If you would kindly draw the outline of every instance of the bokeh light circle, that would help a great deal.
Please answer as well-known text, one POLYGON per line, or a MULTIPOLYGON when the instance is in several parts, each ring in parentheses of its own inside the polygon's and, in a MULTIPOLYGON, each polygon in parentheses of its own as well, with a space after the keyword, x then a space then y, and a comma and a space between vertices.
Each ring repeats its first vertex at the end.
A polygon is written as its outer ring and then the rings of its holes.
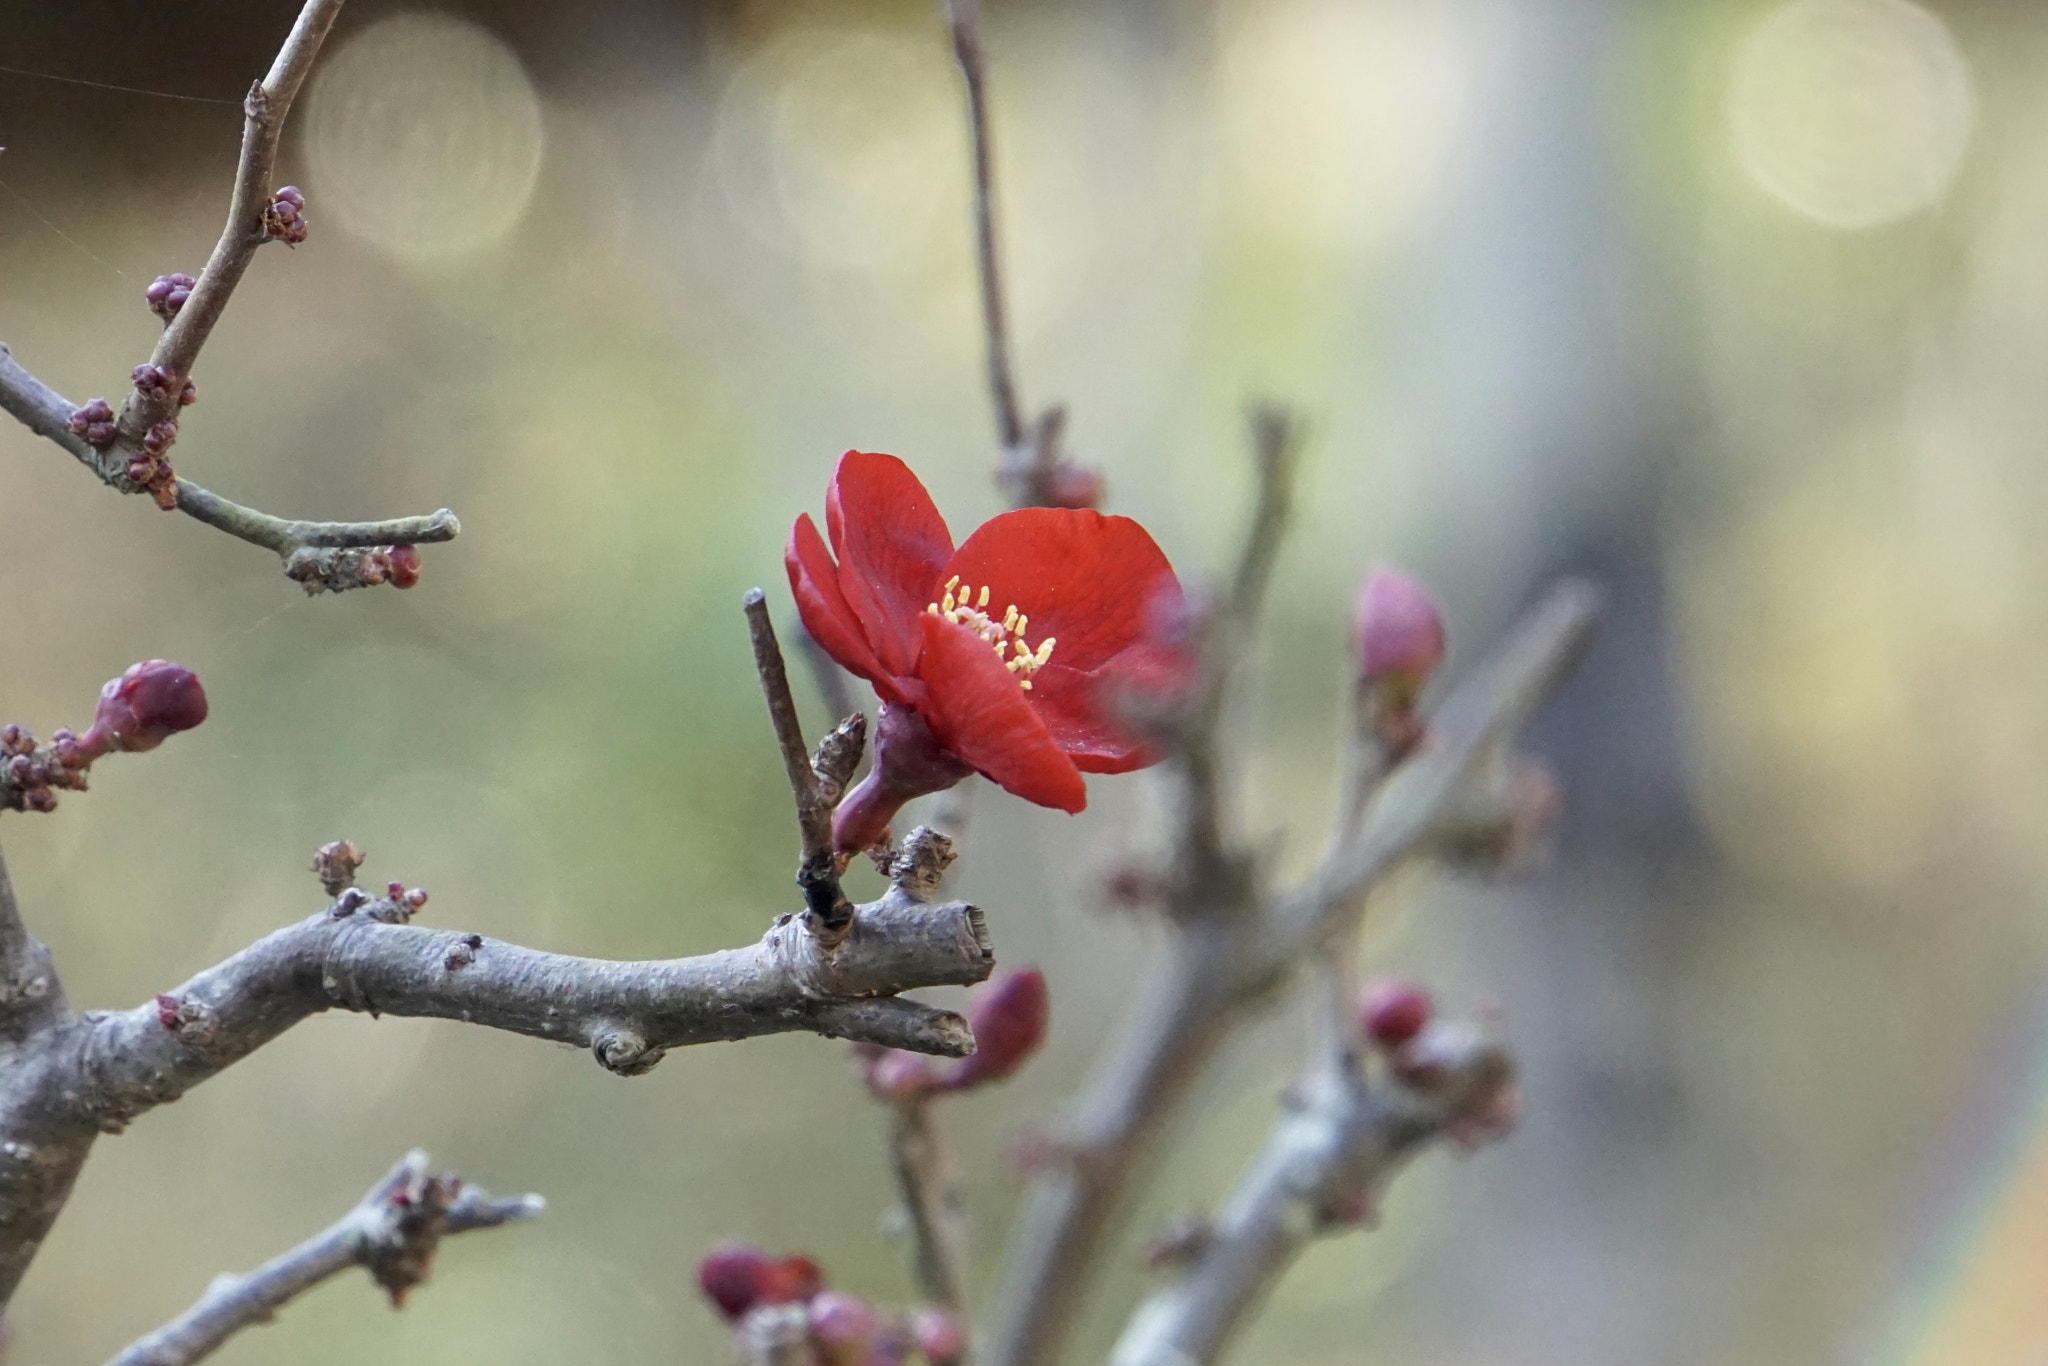
POLYGON ((516 226, 533 195, 545 138, 538 97, 518 57, 501 40, 475 24, 445 15, 405 14, 380 21, 352 38, 325 62, 308 97, 305 146, 315 223, 325 214, 394 255, 417 260, 445 258, 476 250, 503 237, 516 226))
POLYGON ((1737 165, 1766 193, 1803 215, 1837 228, 1860 229, 1887 224, 1937 203, 1951 184, 1969 144, 1977 100, 1969 65, 1942 20, 1908 0, 1794 0, 1759 19, 1738 46, 1728 93, 1727 127, 1737 165))

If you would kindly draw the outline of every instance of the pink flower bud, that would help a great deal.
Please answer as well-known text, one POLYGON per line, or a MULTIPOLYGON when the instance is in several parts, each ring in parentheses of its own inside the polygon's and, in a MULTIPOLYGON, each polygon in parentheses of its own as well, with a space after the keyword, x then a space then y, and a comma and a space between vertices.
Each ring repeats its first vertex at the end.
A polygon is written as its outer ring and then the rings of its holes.
POLYGON ((809 1329, 812 1342, 825 1353, 827 1360, 835 1363, 855 1361, 865 1351, 877 1325, 877 1315, 872 1305, 858 1297, 841 1291, 825 1290, 808 1301, 809 1329))
POLYGON ((912 1319, 911 1331, 916 1350, 935 1366, 948 1366, 964 1355, 967 1346, 964 1334, 953 1318, 943 1310, 931 1305, 918 1309, 912 1319))
POLYGON ((743 1242, 727 1242, 719 1245, 701 1259, 697 1271, 699 1286, 725 1319, 735 1322, 760 1300, 760 1282, 762 1273, 770 1264, 770 1260, 760 1248, 743 1242))
POLYGON ((884 1049, 862 1059, 863 1077, 870 1089, 878 1098, 893 1101, 909 1100, 925 1093, 931 1086, 931 1066, 924 1056, 900 1050, 884 1049))
POLYGON ((940 1072, 934 1089, 959 1090, 1011 1076, 1042 1044, 1049 1023, 1049 1002, 1043 973, 1033 967, 1008 974, 977 993, 967 1012, 977 1043, 977 1051, 940 1072))
POLYGON ((1434 1004, 1428 992, 1418 985, 1402 979, 1383 978, 1369 984, 1361 994, 1358 1014, 1359 1032, 1383 1047, 1396 1048, 1414 1039, 1429 1022, 1434 1012, 1434 1004))
POLYGON ((162 659, 139 662, 103 687, 93 724, 79 741, 81 750, 94 757, 116 749, 128 753, 156 748, 168 735, 195 727, 207 719, 208 702, 197 676, 183 666, 162 659))
POLYGON ((1436 604, 1418 583, 1398 571, 1382 566, 1374 568, 1357 594, 1354 627, 1361 677, 1369 681, 1392 685, 1404 700, 1410 700, 1441 662, 1445 653, 1445 626, 1436 604))

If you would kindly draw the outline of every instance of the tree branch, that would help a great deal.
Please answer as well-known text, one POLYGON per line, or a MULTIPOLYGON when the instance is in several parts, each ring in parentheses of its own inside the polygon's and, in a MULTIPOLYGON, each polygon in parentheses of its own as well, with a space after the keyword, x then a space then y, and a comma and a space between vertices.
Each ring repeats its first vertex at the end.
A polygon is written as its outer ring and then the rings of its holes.
POLYGON ((1013 1234, 1010 1256, 982 1366, 1044 1366, 1055 1359, 1087 1289, 1106 1231, 1125 1189, 1231 1029, 1354 918, 1362 894, 1405 859, 1429 847, 1438 820, 1455 805, 1463 785, 1491 747, 1508 737, 1551 692, 1592 635, 1598 598, 1586 585, 1568 582, 1555 589, 1524 618, 1507 643, 1449 697, 1429 723, 1427 738, 1379 786, 1354 837, 1340 841, 1310 886, 1256 907, 1253 915, 1225 905, 1181 916, 1122 1037, 1082 1096, 1058 1146, 1067 1159, 1035 1177, 1013 1234))
POLYGON ((932 1097, 916 1095, 891 1103, 890 1149, 892 1166, 909 1218, 915 1249, 914 1270, 923 1299, 945 1310, 964 1335, 971 1335, 970 1256, 964 1199, 950 1145, 936 1115, 932 1097))
POLYGON ((1111 1366, 1208 1366, 1301 1249, 1316 1235, 1354 1227, 1369 1215, 1378 1192, 1401 1165, 1447 1131, 1451 1133, 1510 1085, 1514 1069, 1505 1051, 1469 1029, 1446 1039, 1427 1085, 1371 1084, 1349 1063, 1322 1067, 1299 1089, 1258 1157, 1222 1208, 1193 1261, 1174 1283, 1156 1292, 1135 1312, 1110 1358, 1111 1366))
POLYGON ((645 962, 618 962, 550 954, 472 935, 408 925, 403 901, 371 900, 352 887, 328 908, 257 943, 150 1003, 122 1012, 92 1012, 34 1035, 12 1054, 0 1081, 0 1302, 5 1302, 61 1206, 97 1132, 112 1132, 230 1066, 301 1021, 328 1009, 458 1020, 587 1048, 606 1069, 628 1077, 646 1072, 672 1047, 800 1030, 919 1052, 961 1057, 974 1051, 972 1033, 962 1015, 902 999, 896 994, 916 987, 971 984, 986 977, 994 962, 980 911, 962 902, 928 903, 896 885, 878 901, 857 907, 847 933, 830 948, 812 934, 801 916, 783 914, 756 945, 692 958, 645 962))
POLYGON ((423 1280, 441 1237, 527 1220, 543 1212, 546 1203, 535 1194, 500 1201, 450 1175, 428 1174, 426 1153, 414 1150, 341 1218, 311 1239, 243 1276, 219 1276, 189 1311, 124 1349, 107 1366, 187 1366, 213 1353, 231 1334, 269 1320, 279 1308, 315 1285, 354 1266, 363 1266, 398 1306, 411 1286, 423 1280))
MULTIPOLYGON (((24 1039, 69 1017, 69 1009, 49 951, 31 935, 22 919, 4 857, 0 853, 0 1066, 8 1062, 12 1049, 24 1039)), ((4 1167, 0 1167, 0 1181, 4 1181, 4 1167)), ((0 1185, 0 1198, 4 1198, 4 1185, 0 1185)))
POLYGON ((280 555, 291 575, 313 592, 363 586, 389 578, 389 566, 363 556, 333 553, 443 542, 459 534, 459 521, 447 508, 428 515, 367 522, 313 522, 284 519, 235 503, 185 479, 173 477, 159 487, 130 476, 131 462, 145 453, 152 431, 168 432, 150 457, 165 460, 191 369, 258 248, 271 238, 265 224, 272 205, 270 184, 285 118, 343 1, 308 0, 266 77, 253 86, 246 101, 244 137, 226 224, 208 262, 136 377, 151 376, 131 389, 103 445, 94 445, 71 425, 80 409, 20 365, 0 342, 0 406, 35 433, 64 448, 109 486, 126 493, 157 492, 164 502, 200 522, 280 555))
POLYGON ((1012 370, 993 203, 993 166, 985 92, 985 65, 978 34, 978 0, 947 0, 946 12, 966 94, 973 153, 976 246, 989 379, 1003 454, 1004 479, 1008 480, 1028 456, 1023 419, 1012 370))

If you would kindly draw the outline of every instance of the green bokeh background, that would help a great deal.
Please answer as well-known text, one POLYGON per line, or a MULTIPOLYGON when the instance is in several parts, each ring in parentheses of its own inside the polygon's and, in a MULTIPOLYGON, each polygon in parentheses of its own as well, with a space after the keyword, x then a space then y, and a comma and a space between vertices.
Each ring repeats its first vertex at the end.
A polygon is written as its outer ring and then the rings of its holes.
MULTIPOLYGON (((1002 195, 1026 397, 1071 405, 1070 441, 1192 580, 1221 567, 1247 507, 1242 409, 1256 395, 1297 404, 1310 426, 1298 518, 1232 733, 1241 823, 1285 878, 1314 858, 1333 799, 1349 589, 1374 559, 1403 561, 1441 591, 1463 666, 1556 570, 1594 571, 1616 603, 1607 638, 1535 737, 1574 791, 1557 862, 1523 887, 1416 873, 1374 904, 1371 962, 1424 974, 1459 1007, 1500 1000, 1528 1070, 1524 1133, 1466 1164, 1430 1156, 1395 1191, 1382 1229, 1312 1249, 1237 1350, 1242 1362, 1685 1363, 1871 1359, 1965 1190, 1989 1178, 1963 1117, 2011 1103, 2042 963, 2048 776, 2038 438, 2048 311, 2039 78, 2048 22, 2026 6, 1938 5, 1976 84, 1973 136, 1953 184, 1927 209, 1866 232, 1828 227, 1770 197, 1734 163, 1723 124, 1730 62, 1768 6, 1556 0, 1156 0, 988 7, 1002 195)), ((206 352, 175 460, 182 475, 280 515, 343 519, 456 508, 462 538, 427 550, 420 587, 306 600, 263 553, 109 492, 12 423, 0 430, 0 720, 82 725, 99 682, 140 657, 178 658, 206 680, 212 718, 156 753, 104 764, 55 816, 4 821, 15 885, 78 1005, 132 1005, 319 904, 308 855, 344 835, 370 852, 365 878, 428 887, 427 921, 566 952, 661 957, 747 942, 792 901, 793 827, 738 608, 756 583, 785 607, 779 547, 845 446, 902 453, 961 533, 998 508, 967 228, 966 143, 943 33, 929 4, 543 5, 430 6, 502 41, 530 76, 545 139, 532 191, 485 246, 440 251, 434 222, 471 213, 460 181, 408 185, 420 230, 403 242, 353 230, 295 129, 281 171, 307 188, 312 240, 262 253, 206 352)), ((911 1294, 873 1112, 840 1045, 800 1036, 688 1050, 628 1083, 574 1051, 437 1022, 319 1018, 98 1150, 9 1315, 8 1365, 97 1360, 189 1302, 217 1270, 250 1266, 332 1218, 411 1145, 494 1189, 545 1192, 541 1224, 455 1242, 402 1315, 356 1279, 327 1286, 222 1352, 222 1363, 715 1362, 725 1348, 690 1284, 696 1256, 723 1236, 810 1251, 848 1288, 899 1304, 911 1294)), ((219 228, 237 112, 0 73, 0 338, 73 400, 119 389, 156 334, 139 294, 159 271, 197 268, 219 228)), ((1096 781, 1078 820, 979 791, 957 887, 987 908, 1002 962, 1046 967, 1055 1009, 1046 1055, 1010 1087, 953 1106, 987 1277, 1021 1180, 1012 1155, 1086 1075, 1157 935, 1099 903, 1098 870, 1157 834, 1144 776, 1096 781)), ((0 3, 0 65, 230 100, 268 60, 292 7, 254 0, 199 6, 0 3)), ((1235 1045, 1192 1107, 1103 1278, 1073 1360, 1097 1360, 1146 1279, 1134 1250, 1164 1214, 1211 1203, 1259 1143, 1304 1033, 1290 1006, 1235 1045)), ((334 48, 417 6, 358 0, 334 48)), ((458 72, 423 104, 464 119, 458 72)), ((488 154, 500 122, 463 127, 488 154)))

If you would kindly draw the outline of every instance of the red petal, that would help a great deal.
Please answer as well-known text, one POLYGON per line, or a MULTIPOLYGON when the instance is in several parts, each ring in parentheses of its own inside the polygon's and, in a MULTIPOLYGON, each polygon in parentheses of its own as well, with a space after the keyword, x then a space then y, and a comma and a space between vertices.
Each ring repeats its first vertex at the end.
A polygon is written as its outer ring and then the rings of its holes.
POLYGON ((1162 757, 1155 749, 1116 722, 1113 708, 1118 690, 1132 682, 1119 667, 1085 673, 1053 663, 1034 673, 1030 702, 1054 740, 1081 772, 1122 773, 1149 766, 1162 757))
POLYGON ((826 509, 829 536, 840 563, 839 585, 884 670, 897 675, 913 675, 923 640, 916 620, 937 597, 945 576, 941 571, 954 550, 949 531, 924 487, 901 460, 886 454, 848 451, 841 456, 828 487, 826 509))
POLYGON ((1018 683, 984 639, 968 629, 927 612, 921 616, 923 643, 922 676, 931 696, 922 710, 944 747, 1012 793, 1037 804, 1077 813, 1086 807, 1086 788, 1079 770, 1055 742, 1018 683))
POLYGON ((884 674, 838 584, 837 565, 832 559, 809 514, 801 514, 797 520, 785 549, 785 564, 793 594, 806 630, 841 665, 871 682, 884 674))
POLYGON ((977 589, 989 585, 992 617, 1012 604, 1029 617, 1028 640, 1035 647, 1047 636, 1056 637, 1055 661, 1080 671, 1096 670, 1142 638, 1148 614, 1166 594, 1178 600, 1181 591, 1169 562, 1149 534, 1135 520, 1084 510, 1031 508, 999 515, 980 526, 949 560, 938 579, 942 583, 955 574, 977 589))

